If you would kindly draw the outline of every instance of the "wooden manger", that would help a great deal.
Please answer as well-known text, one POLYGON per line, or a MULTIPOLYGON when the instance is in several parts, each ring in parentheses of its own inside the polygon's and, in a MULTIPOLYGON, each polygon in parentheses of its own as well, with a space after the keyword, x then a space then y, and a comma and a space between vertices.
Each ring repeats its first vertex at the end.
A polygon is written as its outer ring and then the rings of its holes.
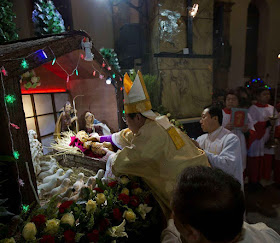
POLYGON ((96 172, 100 169, 106 170, 106 162, 102 161, 99 159, 81 155, 68 154, 65 154, 61 155, 55 156, 59 164, 64 167, 70 167, 68 168, 75 167, 83 167, 85 168, 93 171, 96 172))

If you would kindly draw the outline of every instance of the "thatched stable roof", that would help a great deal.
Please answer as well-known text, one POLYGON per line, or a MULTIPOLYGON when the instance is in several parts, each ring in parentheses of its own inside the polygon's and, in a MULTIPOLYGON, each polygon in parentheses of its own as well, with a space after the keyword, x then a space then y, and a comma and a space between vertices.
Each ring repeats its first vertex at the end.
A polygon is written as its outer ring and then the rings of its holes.
MULTIPOLYGON (((50 62, 56 57, 57 58, 61 57, 62 65, 64 61, 67 64, 72 63, 68 56, 71 56, 73 52, 82 48, 81 43, 84 38, 92 39, 85 31, 77 31, 72 31, 53 35, 49 35, 20 40, 8 43, 0 46, 0 69, 3 65, 8 72, 8 76, 3 78, 6 80, 17 78, 24 73, 28 71, 36 68, 44 64, 50 66, 50 62), (39 60, 34 53, 40 49, 44 51, 48 58, 39 60), (28 60, 29 67, 25 69, 21 68, 21 63, 24 57, 28 60)), ((104 60, 103 56, 94 48, 94 42, 91 51, 94 55, 94 60, 91 62, 84 62, 78 67, 81 71, 79 75, 78 79, 88 78, 92 73, 88 72, 91 70, 91 65, 95 66, 99 72, 106 76, 113 76, 115 73, 117 82, 115 84, 117 100, 117 106, 119 111, 122 111, 123 103, 123 95, 120 89, 123 83, 118 81, 121 79, 121 74, 112 67, 110 71, 106 68, 102 68, 102 64, 104 60)), ((118 115, 118 120, 119 126, 123 128, 125 125, 121 118, 120 112, 118 115)), ((59 73, 59 70, 55 71, 55 67, 53 65, 49 70, 53 72, 59 73)), ((76 79, 75 74, 70 79, 76 79)))
MULTIPOLYGON (((84 37, 91 39, 87 33, 83 31, 72 31, 64 33, 33 38, 20 40, 15 42, 11 42, 0 46, 0 67, 4 66, 6 70, 9 70, 9 79, 18 76, 27 71, 35 68, 41 65, 50 61, 55 57, 57 58, 71 52, 76 50, 81 49, 81 42, 84 37), (40 60, 33 58, 31 54, 41 49, 44 50, 48 58, 44 60, 40 60), (23 70, 24 69, 19 68, 23 58, 28 57, 28 61, 29 67, 23 70)), ((92 46, 92 52, 94 55, 94 61, 99 63, 103 63, 103 58, 101 54, 92 46)), ((115 73, 117 77, 120 76, 118 72, 112 69, 109 73, 114 74, 115 73)))

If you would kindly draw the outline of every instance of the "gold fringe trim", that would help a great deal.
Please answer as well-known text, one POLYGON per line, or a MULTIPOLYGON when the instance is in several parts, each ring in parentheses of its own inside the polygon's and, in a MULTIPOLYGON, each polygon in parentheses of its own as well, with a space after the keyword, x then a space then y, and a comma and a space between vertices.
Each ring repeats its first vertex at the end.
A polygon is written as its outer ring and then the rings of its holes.
POLYGON ((176 128, 172 126, 173 127, 168 128, 167 131, 173 142, 176 147, 177 151, 178 150, 184 146, 185 144, 185 143, 179 134, 176 130, 176 128))
POLYGON ((152 106, 150 100, 146 100, 148 99, 137 102, 129 104, 124 104, 125 113, 128 114, 135 113, 139 113, 147 111, 152 109, 152 106))

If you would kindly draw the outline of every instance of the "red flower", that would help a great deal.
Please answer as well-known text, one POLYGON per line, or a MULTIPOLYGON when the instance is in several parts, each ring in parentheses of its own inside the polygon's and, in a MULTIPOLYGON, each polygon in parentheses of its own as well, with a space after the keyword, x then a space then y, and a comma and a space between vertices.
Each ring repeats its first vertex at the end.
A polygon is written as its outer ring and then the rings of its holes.
POLYGON ((64 236, 65 242, 70 243, 75 243, 75 235, 76 233, 70 230, 68 230, 64 232, 64 236))
POLYGON ((41 214, 34 216, 31 220, 32 223, 33 221, 36 226, 38 228, 46 222, 46 216, 41 214))
POLYGON ((60 213, 64 213, 65 209, 69 208, 73 203, 73 201, 66 201, 62 203, 59 207, 59 211, 60 213))
POLYGON ((102 219, 99 225, 99 227, 100 231, 104 231, 110 224, 109 220, 107 218, 103 218, 105 219, 102 219))
POLYGON ((118 200, 120 200, 124 203, 122 204, 128 204, 130 200, 129 196, 123 193, 121 193, 120 195, 119 193, 118 200))
POLYGON ((120 208, 114 208, 113 211, 113 215, 114 219, 117 219, 115 220, 120 221, 122 218, 122 214, 120 210, 118 209, 120 208))
POLYGON ((99 236, 99 231, 97 230, 93 230, 92 233, 88 233, 87 235, 89 242, 94 242, 94 243, 98 242, 99 236))
POLYGON ((99 193, 103 193, 105 191, 102 189, 97 187, 97 188, 92 189, 99 193))
POLYGON ((40 239, 40 243, 55 243, 55 238, 53 236, 49 235, 43 235, 42 239, 40 239))
POLYGON ((138 196, 131 196, 130 199, 130 204, 135 207, 137 207, 139 205, 140 201, 138 196))
POLYGON ((117 182, 118 181, 113 181, 107 184, 109 185, 107 186, 111 187, 111 188, 116 186, 117 182))

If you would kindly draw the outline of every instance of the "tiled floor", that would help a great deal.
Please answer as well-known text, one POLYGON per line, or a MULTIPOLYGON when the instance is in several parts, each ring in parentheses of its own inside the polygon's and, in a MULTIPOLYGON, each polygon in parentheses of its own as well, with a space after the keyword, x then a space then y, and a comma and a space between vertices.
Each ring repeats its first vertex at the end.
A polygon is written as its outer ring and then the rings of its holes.
POLYGON ((245 191, 246 205, 247 211, 246 220, 250 223, 255 223, 262 222, 266 224, 272 228, 280 234, 280 189, 273 184, 263 188, 259 188, 252 190, 245 185, 245 191))

